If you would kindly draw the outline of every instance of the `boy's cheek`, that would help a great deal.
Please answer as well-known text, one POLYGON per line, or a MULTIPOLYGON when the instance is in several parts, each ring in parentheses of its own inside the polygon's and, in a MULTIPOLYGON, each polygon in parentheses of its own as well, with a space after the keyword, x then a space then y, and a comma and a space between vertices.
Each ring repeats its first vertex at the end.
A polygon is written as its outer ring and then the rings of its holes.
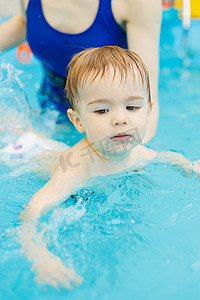
POLYGON ((140 123, 140 125, 136 127, 135 132, 135 133, 140 141, 142 141, 146 133, 148 124, 147 122, 144 123, 143 121, 141 125, 140 123))

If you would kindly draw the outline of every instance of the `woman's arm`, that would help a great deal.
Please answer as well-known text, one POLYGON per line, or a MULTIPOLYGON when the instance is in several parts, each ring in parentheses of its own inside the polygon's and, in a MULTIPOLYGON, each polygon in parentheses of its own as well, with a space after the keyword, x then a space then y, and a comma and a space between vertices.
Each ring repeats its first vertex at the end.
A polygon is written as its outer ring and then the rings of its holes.
POLYGON ((4 23, 0 26, 0 51, 4 51, 9 49, 17 45, 22 42, 26 39, 26 23, 25 6, 23 1, 21 0, 21 12, 20 14, 13 17, 4 23))
POLYGON ((147 131, 144 141, 146 144, 153 138, 156 132, 158 121, 159 112, 158 99, 158 82, 159 60, 159 45, 160 31, 162 12, 162 0, 153 0, 149 1, 145 0, 126 0, 126 25, 127 31, 128 45, 129 49, 139 54, 146 65, 148 69, 149 73, 151 89, 151 96, 153 104, 147 131))

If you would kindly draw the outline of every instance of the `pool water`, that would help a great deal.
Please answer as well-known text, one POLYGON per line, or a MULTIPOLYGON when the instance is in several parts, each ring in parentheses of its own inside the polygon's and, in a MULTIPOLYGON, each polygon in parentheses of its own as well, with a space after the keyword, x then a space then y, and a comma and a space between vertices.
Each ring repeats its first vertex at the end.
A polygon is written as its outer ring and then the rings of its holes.
MULTIPOLYGON (((143 300, 196 300, 200 299, 200 241, 199 237, 200 219, 200 181, 182 176, 175 168, 165 165, 155 164, 140 172, 132 174, 124 172, 118 176, 101 177, 91 181, 87 189, 81 190, 76 194, 76 198, 71 198, 42 217, 38 226, 38 232, 45 229, 44 239, 48 245, 48 249, 61 258, 66 267, 71 260, 77 273, 84 278, 83 283, 71 291, 62 288, 58 291, 51 287, 37 285, 34 279, 34 274, 31 270, 32 265, 21 253, 21 247, 17 240, 19 223, 17 219, 23 207, 37 190, 43 186, 47 179, 39 177, 37 171, 32 173, 35 164, 15 158, 12 163, 1 160, 0 171, 0 204, 1 208, 0 229, 0 299, 56 299, 83 300, 88 299, 143 300)), ((200 21, 193 21, 191 30, 187 35, 187 39, 185 43, 180 21, 175 10, 164 12, 161 35, 160 58, 160 120, 157 134, 150 146, 157 150, 171 150, 180 152, 193 161, 200 159, 200 121, 200 42, 196 37, 200 30, 200 21)), ((11 62, 17 70, 22 69, 26 71, 17 77, 24 84, 23 88, 32 108, 37 110, 36 92, 39 86, 41 71, 37 61, 33 60, 27 65, 19 65, 15 57, 15 49, 1 57, 5 63, 11 62)), ((71 128, 67 135, 73 139, 66 140, 69 145, 73 144, 79 137, 71 128)), ((15 89, 21 83, 15 81, 15 89)))

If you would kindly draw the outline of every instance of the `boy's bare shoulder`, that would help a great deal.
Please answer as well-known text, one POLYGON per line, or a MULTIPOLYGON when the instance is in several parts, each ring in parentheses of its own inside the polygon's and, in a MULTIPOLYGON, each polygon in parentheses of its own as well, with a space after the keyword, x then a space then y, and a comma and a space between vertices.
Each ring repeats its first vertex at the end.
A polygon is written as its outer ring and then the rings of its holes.
POLYGON ((158 154, 158 152, 149 148, 146 147, 142 145, 140 147, 140 151, 141 155, 144 159, 155 160, 158 154))
POLYGON ((59 175, 60 176, 68 177, 68 175, 73 175, 79 177, 77 178, 82 178, 86 179, 89 175, 90 167, 90 160, 91 160, 90 156, 91 154, 87 144, 84 139, 78 143, 64 152, 60 154, 57 160, 56 164, 56 168, 55 168, 59 175))
POLYGON ((137 148, 137 152, 134 153, 134 157, 133 164, 137 170, 137 168, 143 168, 148 165, 154 163, 157 159, 157 155, 159 154, 155 151, 142 145, 138 145, 137 148))

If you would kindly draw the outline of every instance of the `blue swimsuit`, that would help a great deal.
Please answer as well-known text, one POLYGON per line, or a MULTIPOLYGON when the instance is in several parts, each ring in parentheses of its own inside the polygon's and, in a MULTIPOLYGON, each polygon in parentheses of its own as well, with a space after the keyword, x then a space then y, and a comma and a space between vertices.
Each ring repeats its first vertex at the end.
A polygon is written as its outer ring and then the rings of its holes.
POLYGON ((42 62, 44 69, 44 81, 40 91, 43 96, 43 100, 41 102, 41 107, 45 108, 49 107, 57 109, 61 111, 66 111, 67 106, 64 94, 64 88, 66 76, 66 68, 72 57, 77 53, 87 48, 94 47, 98 47, 106 45, 116 45, 127 49, 127 40, 126 33, 116 22, 113 15, 111 5, 111 0, 99 0, 99 8, 95 19, 92 25, 86 30, 77 34, 71 34, 60 32, 49 25, 44 16, 42 9, 41 0, 29 0, 27 11, 27 40, 32 51, 37 58, 42 62))

